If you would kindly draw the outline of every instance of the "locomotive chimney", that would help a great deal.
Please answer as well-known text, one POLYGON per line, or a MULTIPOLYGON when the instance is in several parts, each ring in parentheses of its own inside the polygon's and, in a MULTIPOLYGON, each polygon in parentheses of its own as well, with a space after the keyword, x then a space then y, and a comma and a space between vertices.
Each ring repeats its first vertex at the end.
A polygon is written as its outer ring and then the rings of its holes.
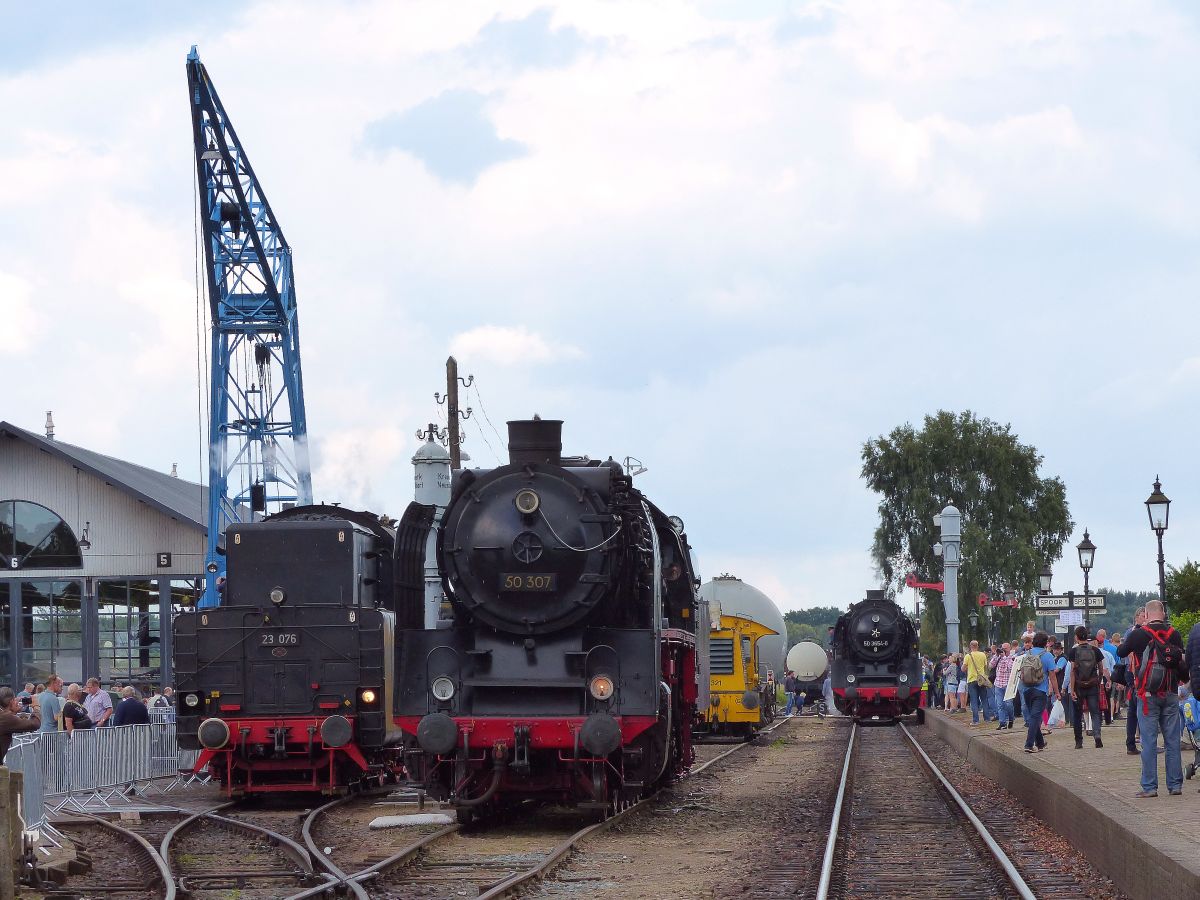
POLYGON ((547 463, 561 466, 562 443, 561 438, 562 420, 545 420, 536 416, 530 420, 516 420, 508 421, 508 447, 510 455, 510 463, 517 465, 532 463, 547 463))

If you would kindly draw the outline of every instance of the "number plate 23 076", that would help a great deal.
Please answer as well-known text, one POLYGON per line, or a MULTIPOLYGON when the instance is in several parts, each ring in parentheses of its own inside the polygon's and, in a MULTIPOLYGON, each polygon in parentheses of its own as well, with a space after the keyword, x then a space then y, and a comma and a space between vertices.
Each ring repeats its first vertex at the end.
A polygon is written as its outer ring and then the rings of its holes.
POLYGON ((260 646, 297 646, 300 642, 300 633, 293 631, 265 631, 260 636, 260 646))

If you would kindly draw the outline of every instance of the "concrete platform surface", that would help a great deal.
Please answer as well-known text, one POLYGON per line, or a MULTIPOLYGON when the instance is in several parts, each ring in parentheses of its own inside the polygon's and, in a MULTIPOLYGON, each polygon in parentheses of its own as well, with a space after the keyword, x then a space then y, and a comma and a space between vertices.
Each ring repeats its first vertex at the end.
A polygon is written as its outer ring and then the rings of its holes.
MULTIPOLYGON (((1159 753, 1159 797, 1142 800, 1134 796, 1140 789, 1140 757, 1126 755, 1124 718, 1102 729, 1103 748, 1095 748, 1094 739, 1084 735, 1084 748, 1076 751, 1072 728, 1051 729, 1045 752, 1024 754, 1025 731, 1019 718, 1012 730, 997 731, 995 723, 970 728, 970 714, 927 710, 927 726, 977 768, 1030 807, 1056 831, 1081 851, 1093 864, 1135 900, 1153 897, 1200 897, 1200 777, 1185 781, 1183 796, 1168 796, 1163 755, 1159 753), (1078 815, 1080 802, 1097 814, 1078 815)), ((1184 770, 1195 756, 1185 736, 1183 755, 1184 770)))

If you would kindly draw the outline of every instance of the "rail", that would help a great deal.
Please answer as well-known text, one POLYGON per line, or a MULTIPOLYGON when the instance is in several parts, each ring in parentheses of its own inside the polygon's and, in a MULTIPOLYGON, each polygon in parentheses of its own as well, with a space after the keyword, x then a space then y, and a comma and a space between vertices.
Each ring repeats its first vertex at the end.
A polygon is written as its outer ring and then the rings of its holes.
MULTIPOLYGON (((1022 900, 1035 900, 1035 895, 1005 852, 994 840, 982 822, 928 755, 905 725, 901 723, 896 726, 907 739, 924 764, 925 770, 951 799, 978 836, 987 850, 1022 900)), ((848 789, 854 769, 855 750, 860 734, 860 727, 856 722, 851 731, 837 792, 815 900, 828 900, 831 891, 834 862, 837 857, 837 847, 846 814, 848 789)))
MULTIPOLYGON (((654 794, 620 810, 601 822, 589 824, 555 846, 533 866, 482 889, 478 896, 479 900, 493 900, 514 895, 525 889, 532 881, 543 878, 569 855, 577 845, 588 837, 610 827, 634 810, 640 808, 658 794, 654 794)), ((450 825, 422 837, 383 860, 346 877, 346 883, 353 884, 375 878, 389 870, 406 864, 416 858, 420 851, 433 843, 459 831, 462 826, 450 825)), ((691 770, 686 777, 692 777, 750 745, 743 741, 691 770)), ((319 885, 292 896, 286 900, 305 900, 332 892, 339 887, 339 883, 333 882, 325 885, 319 885)), ((781 719, 759 733, 767 734, 779 728, 786 720, 781 719)))

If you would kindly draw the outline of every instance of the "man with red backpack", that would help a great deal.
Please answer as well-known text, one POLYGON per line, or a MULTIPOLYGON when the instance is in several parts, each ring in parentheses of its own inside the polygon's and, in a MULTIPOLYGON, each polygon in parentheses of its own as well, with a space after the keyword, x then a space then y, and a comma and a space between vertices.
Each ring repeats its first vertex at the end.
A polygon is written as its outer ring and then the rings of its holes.
POLYGON ((1178 633, 1165 622, 1165 606, 1159 601, 1150 601, 1146 607, 1146 623, 1140 628, 1133 630, 1118 648, 1118 656, 1126 660, 1131 671, 1141 740, 1141 789, 1135 796, 1141 798, 1158 797, 1157 736, 1162 732, 1165 749, 1165 766, 1168 791, 1172 795, 1182 795, 1183 777, 1180 740, 1182 720, 1177 691, 1179 683, 1189 681, 1190 675, 1184 663, 1183 643, 1178 633))

